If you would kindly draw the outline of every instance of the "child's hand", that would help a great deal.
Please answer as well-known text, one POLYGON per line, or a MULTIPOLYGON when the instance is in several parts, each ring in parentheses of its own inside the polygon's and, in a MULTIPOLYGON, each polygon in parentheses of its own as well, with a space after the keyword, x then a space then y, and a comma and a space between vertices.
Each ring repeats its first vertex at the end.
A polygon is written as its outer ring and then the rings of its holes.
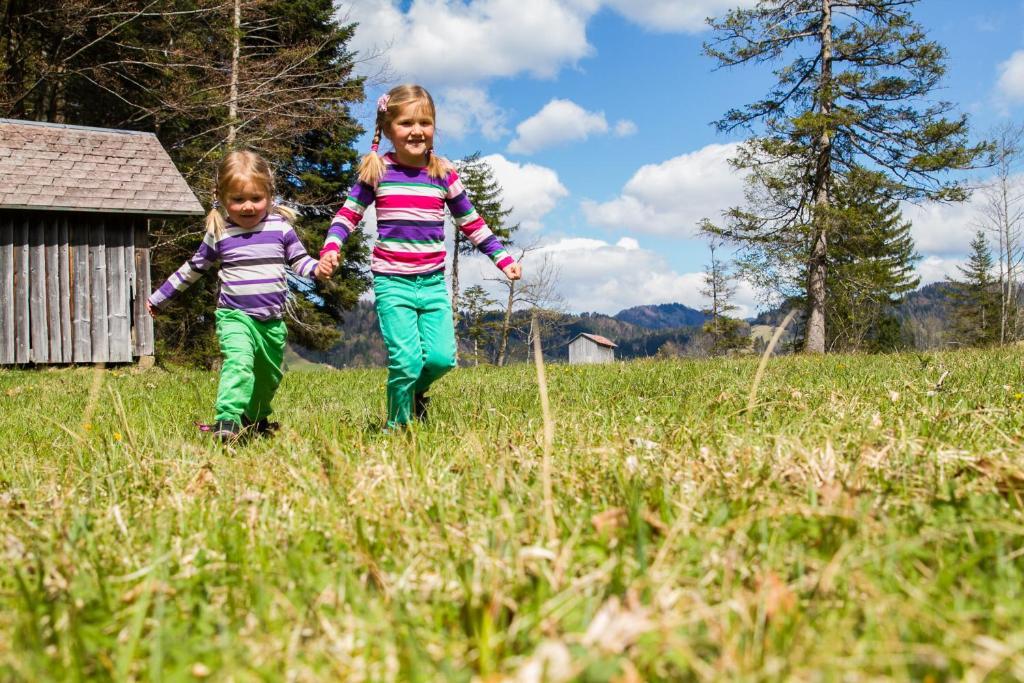
POLYGON ((508 279, 513 281, 521 279, 522 274, 522 269, 520 263, 513 263, 504 267, 502 270, 508 279))
POLYGON ((151 316, 156 317, 158 313, 157 309, 153 306, 151 302, 147 300, 146 305, 147 310, 151 316))
POLYGON ((322 254, 317 266, 315 275, 318 279, 325 280, 330 278, 337 266, 339 261, 339 252, 333 250, 322 254))

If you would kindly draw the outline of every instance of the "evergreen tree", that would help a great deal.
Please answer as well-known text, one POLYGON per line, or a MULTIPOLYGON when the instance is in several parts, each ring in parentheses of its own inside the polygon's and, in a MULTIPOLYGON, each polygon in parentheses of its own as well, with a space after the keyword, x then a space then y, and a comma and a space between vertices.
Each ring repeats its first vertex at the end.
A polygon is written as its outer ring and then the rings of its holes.
POLYGON ((964 200, 966 192, 962 185, 947 178, 946 171, 970 167, 987 149, 987 145, 968 145, 966 117, 952 115, 952 104, 927 100, 944 75, 945 51, 926 36, 907 11, 917 0, 759 0, 753 8, 731 10, 724 18, 710 21, 717 37, 704 50, 722 66, 790 60, 775 71, 776 83, 765 98, 727 113, 717 124, 720 131, 751 130, 756 123, 764 127, 743 145, 733 163, 737 169, 749 171, 747 205, 728 210, 723 226, 712 225, 715 232, 739 244, 748 265, 768 270, 762 281, 802 290, 807 303, 805 352, 824 352, 828 252, 834 231, 835 183, 856 166, 869 165, 881 174, 887 195, 894 199, 964 200), (805 273, 805 281, 793 281, 793 277, 805 273))
POLYGON ((497 301, 490 297, 481 285, 474 285, 465 291, 462 298, 462 324, 459 328, 472 346, 473 351, 472 356, 474 366, 479 364, 481 357, 486 356, 486 350, 493 342, 497 326, 493 319, 488 317, 488 312, 497 305, 497 301))
POLYGON ((992 252, 983 232, 979 230, 971 244, 971 250, 966 267, 957 267, 963 279, 953 281, 954 287, 950 293, 954 306, 954 328, 959 343, 974 346, 987 346, 998 342, 1000 331, 1000 309, 998 285, 992 274, 994 263, 992 252))
POLYGON ((701 311, 710 318, 703 324, 703 332, 710 337, 708 352, 712 355, 720 355, 731 350, 745 348, 751 344, 746 327, 742 322, 727 315, 738 308, 732 302, 736 289, 734 282, 734 275, 728 265, 719 258, 720 242, 714 237, 709 241, 710 263, 706 265, 704 270, 703 287, 699 292, 710 301, 710 306, 701 311))
MULTIPOLYGON (((511 246, 511 236, 518 228, 518 224, 508 226, 507 219, 512 210, 504 207, 501 186, 494 177, 493 170, 481 157, 478 151, 456 162, 457 170, 470 200, 491 231, 504 243, 507 248, 511 246)), ((460 289, 460 257, 473 254, 477 248, 462 234, 461 230, 455 229, 452 265, 452 285, 453 309, 456 325, 458 324, 460 289)))
POLYGON ((906 294, 916 289, 920 281, 913 270, 920 257, 915 251, 910 222, 902 220, 898 201, 886 195, 885 180, 879 174, 855 167, 836 186, 832 224, 834 228, 826 279, 829 294, 826 310, 828 349, 847 351, 891 351, 904 345, 895 311, 906 294))

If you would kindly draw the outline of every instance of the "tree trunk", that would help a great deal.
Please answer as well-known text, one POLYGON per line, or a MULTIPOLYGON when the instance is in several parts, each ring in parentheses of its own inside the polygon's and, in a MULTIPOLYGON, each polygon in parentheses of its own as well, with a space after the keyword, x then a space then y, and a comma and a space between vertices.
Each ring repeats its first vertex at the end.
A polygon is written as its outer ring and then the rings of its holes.
POLYGON ((459 300, 460 292, 459 269, 460 243, 460 231, 456 226, 454 239, 452 263, 452 299, 453 325, 457 330, 459 322, 459 300))
POLYGON ((508 281, 509 292, 505 314, 503 321, 497 363, 499 367, 504 366, 506 358, 507 345, 510 332, 512 308, 514 303, 515 281, 508 281))
POLYGON ((1008 192, 1008 178, 1001 178, 1001 208, 1004 234, 1000 240, 1003 244, 1004 254, 1000 254, 1006 267, 999 268, 1004 272, 1005 281, 1001 289, 1002 300, 1001 305, 1001 320, 1000 341, 1004 345, 1012 335, 1008 333, 1008 326, 1010 319, 1010 306, 1013 299, 1013 286, 1014 278, 1012 258, 1013 251, 1012 240, 1011 210, 1008 192))
POLYGON ((233 146, 236 138, 236 131, 238 96, 239 71, 241 32, 240 27, 241 0, 234 0, 233 29, 233 44, 228 116, 229 126, 226 144, 229 148, 233 146))
POLYGON ((808 314, 805 345, 805 353, 825 353, 825 314, 827 251, 828 230, 830 221, 829 210, 830 201, 829 190, 831 167, 831 144, 830 124, 827 120, 831 113, 833 99, 832 84, 831 4, 834 0, 822 0, 821 39, 821 77, 819 85, 819 113, 823 117, 822 130, 819 137, 814 182, 813 244, 808 267, 808 314))

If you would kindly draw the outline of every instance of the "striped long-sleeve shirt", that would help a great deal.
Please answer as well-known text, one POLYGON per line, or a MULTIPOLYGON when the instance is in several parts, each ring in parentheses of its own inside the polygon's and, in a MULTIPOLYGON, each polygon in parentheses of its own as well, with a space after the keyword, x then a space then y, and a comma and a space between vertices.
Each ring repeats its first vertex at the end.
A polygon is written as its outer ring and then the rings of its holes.
POLYGON ((281 319, 288 290, 285 266, 290 265, 294 272, 305 277, 312 276, 318 262, 309 256, 289 222, 279 215, 270 214, 253 229, 244 229, 229 223, 219 239, 208 232, 193 257, 187 261, 176 271, 148 298, 151 304, 158 308, 202 277, 213 266, 220 264, 219 278, 221 282, 218 307, 239 310, 259 320, 281 319))
POLYGON ((369 205, 375 202, 378 237, 372 253, 371 270, 374 274, 401 275, 427 274, 442 270, 445 262, 444 207, 448 206, 455 224, 477 249, 492 259, 496 266, 502 269, 514 261, 474 208, 457 173, 452 169, 443 179, 429 177, 427 169, 400 165, 391 153, 383 156, 386 170, 376 187, 361 181, 355 185, 332 221, 322 253, 338 249, 359 223, 369 205))

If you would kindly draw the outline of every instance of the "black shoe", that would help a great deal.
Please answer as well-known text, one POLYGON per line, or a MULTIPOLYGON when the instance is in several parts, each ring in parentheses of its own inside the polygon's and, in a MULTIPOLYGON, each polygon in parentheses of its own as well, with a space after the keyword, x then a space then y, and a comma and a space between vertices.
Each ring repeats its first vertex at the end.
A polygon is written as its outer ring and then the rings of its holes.
POLYGON ((424 421, 428 418, 428 406, 430 399, 423 393, 418 393, 414 395, 414 404, 413 408, 414 416, 417 420, 424 421))
POLYGON ((270 436, 280 428, 280 424, 276 422, 271 422, 266 418, 262 418, 254 422, 242 415, 242 428, 259 436, 270 436))
POLYGON ((238 422, 227 420, 217 420, 213 426, 212 431, 212 437, 224 443, 234 443, 239 437, 242 430, 241 426, 238 422))

